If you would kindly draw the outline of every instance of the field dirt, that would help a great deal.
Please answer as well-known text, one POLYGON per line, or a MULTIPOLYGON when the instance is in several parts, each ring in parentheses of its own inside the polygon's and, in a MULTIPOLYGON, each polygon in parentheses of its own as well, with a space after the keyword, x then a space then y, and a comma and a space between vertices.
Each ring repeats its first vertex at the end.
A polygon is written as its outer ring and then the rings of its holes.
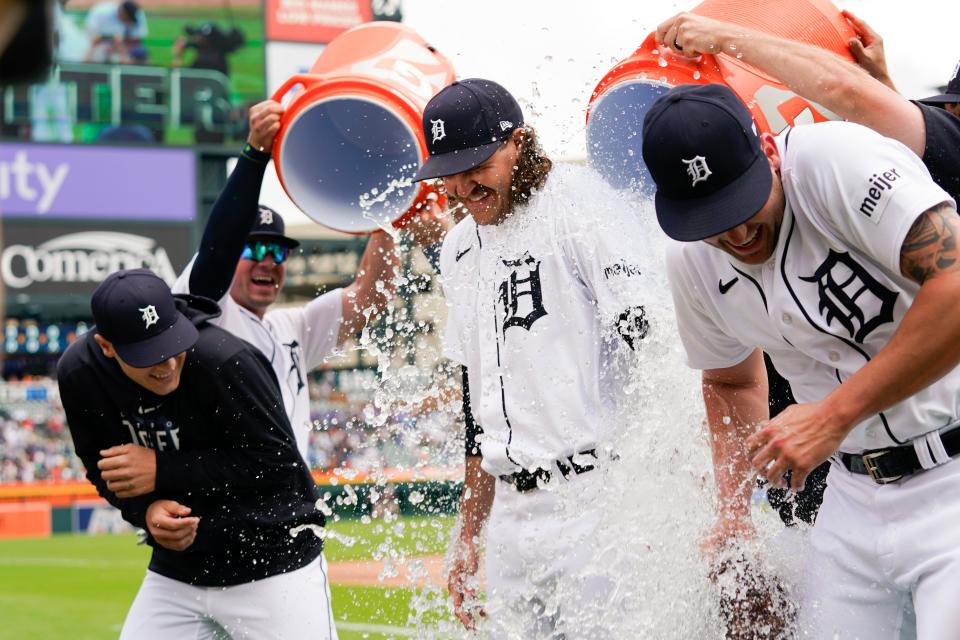
POLYGON ((421 556, 408 558, 393 565, 390 575, 379 576, 384 573, 385 565, 384 561, 349 561, 331 562, 328 566, 330 584, 351 586, 403 587, 401 588, 420 587, 431 585, 445 588, 446 580, 442 556, 421 556))

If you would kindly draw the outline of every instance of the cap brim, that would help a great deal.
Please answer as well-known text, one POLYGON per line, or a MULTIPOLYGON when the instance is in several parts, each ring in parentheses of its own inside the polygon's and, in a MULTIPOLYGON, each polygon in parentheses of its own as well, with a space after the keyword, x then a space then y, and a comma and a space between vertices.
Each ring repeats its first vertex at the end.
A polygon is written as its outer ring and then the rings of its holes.
POLYGON ((939 104, 943 104, 960 103, 960 94, 943 93, 926 98, 917 100, 917 102, 934 105, 939 104))
POLYGON ((760 153, 746 171, 736 180, 720 190, 702 198, 680 200, 665 197, 658 191, 655 197, 655 203, 658 221, 663 231, 672 239, 686 242, 697 241, 721 234, 747 221, 763 208, 769 197, 772 184, 772 174, 766 156, 760 153))
POLYGON ((475 147, 430 156, 426 162, 420 169, 413 180, 417 181, 453 175, 472 169, 487 160, 504 144, 505 140, 499 140, 475 147))
POLYGON ((114 348, 118 355, 127 365, 137 368, 151 367, 187 350, 195 344, 199 336, 198 331, 191 321, 181 313, 177 312, 177 320, 168 328, 161 333, 140 342, 125 345, 113 344, 114 348))
POLYGON ((279 233, 273 232, 258 232, 252 233, 247 237, 254 239, 255 238, 268 238, 292 249, 300 246, 300 242, 294 239, 279 233))

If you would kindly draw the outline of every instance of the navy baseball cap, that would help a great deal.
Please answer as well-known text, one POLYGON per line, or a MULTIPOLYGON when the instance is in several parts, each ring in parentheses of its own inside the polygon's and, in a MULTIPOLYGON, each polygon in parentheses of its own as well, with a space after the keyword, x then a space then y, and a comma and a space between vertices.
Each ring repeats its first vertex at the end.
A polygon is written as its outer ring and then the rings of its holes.
POLYGON ((258 207, 258 212, 253 226, 248 237, 262 239, 269 239, 291 248, 297 248, 300 244, 298 241, 285 235, 285 224, 283 219, 277 211, 261 203, 258 207))
POLYGON ((669 237, 682 241, 696 241, 720 234, 749 220, 763 207, 770 195, 772 178, 769 162, 761 147, 759 134, 750 112, 733 91, 722 84, 689 84, 675 87, 658 99, 646 114, 643 126, 642 156, 656 185, 655 205, 660 226, 669 237))
POLYGON ((960 62, 954 69, 953 76, 946 86, 941 88, 942 93, 922 99, 918 100, 918 102, 931 105, 935 105, 960 103, 960 62))
POLYGON ((115 272, 106 278, 96 289, 91 300, 91 307, 98 334, 112 343, 116 352, 125 363, 136 368, 150 367, 190 349, 198 340, 198 331, 191 321, 177 309, 170 289, 164 281, 148 269, 133 269, 115 272))
POLYGON ((429 157, 415 177, 416 181, 452 175, 471 169, 486 161, 512 134, 515 129, 523 125, 523 115, 519 104, 505 88, 490 80, 474 78, 455 82, 447 86, 432 98, 425 108, 422 121, 429 157))

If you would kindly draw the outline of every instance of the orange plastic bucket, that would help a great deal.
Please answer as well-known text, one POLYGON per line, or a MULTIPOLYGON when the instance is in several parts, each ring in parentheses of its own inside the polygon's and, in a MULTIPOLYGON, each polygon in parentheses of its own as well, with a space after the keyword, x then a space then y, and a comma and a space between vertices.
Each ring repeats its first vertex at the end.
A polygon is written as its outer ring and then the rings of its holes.
MULTIPOLYGON (((655 33, 650 33, 633 54, 613 67, 595 88, 588 105, 586 134, 588 162, 617 188, 632 186, 650 192, 654 189, 641 155, 643 117, 656 99, 674 86, 686 83, 719 83, 728 85, 750 109, 758 126, 763 130, 777 135, 789 126, 837 118, 823 107, 799 97, 774 79, 734 57, 705 55, 688 59, 655 42, 655 33)), ((792 40, 809 43, 832 51, 849 60, 853 60, 846 44, 855 34, 839 10, 827 0, 706 0, 691 12, 792 40)))
POLYGON ((288 103, 272 153, 278 175, 287 194, 306 215, 329 228, 356 234, 368 233, 388 224, 396 224, 422 206, 435 191, 431 186, 411 181, 428 154, 421 128, 422 111, 432 96, 455 79, 452 64, 409 27, 386 21, 355 26, 331 42, 308 73, 290 77, 272 97, 288 103))

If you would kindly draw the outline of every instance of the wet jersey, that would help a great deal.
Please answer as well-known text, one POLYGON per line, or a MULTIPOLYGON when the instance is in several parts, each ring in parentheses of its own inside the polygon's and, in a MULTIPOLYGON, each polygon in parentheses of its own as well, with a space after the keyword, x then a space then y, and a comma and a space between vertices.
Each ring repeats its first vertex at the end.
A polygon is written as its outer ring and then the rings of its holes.
MULTIPOLYGON (((789 381, 798 402, 820 401, 872 358, 891 340, 920 287, 900 273, 900 250, 906 236, 919 214, 951 198, 932 181, 924 164, 902 144, 852 123, 831 122, 799 127, 777 140, 782 160, 781 177, 787 203, 774 254, 763 265, 746 265, 704 242, 674 243, 668 247, 668 272, 675 301, 679 332, 690 366, 699 369, 725 368, 742 362, 757 346, 767 352, 779 372, 789 381)), ((960 414, 960 369, 954 370, 936 383, 854 427, 839 449, 851 453, 895 445, 955 422, 960 414)))
POLYGON ((484 469, 494 475, 508 474, 523 468, 549 467, 552 461, 591 449, 602 443, 609 424, 603 389, 625 381, 612 379, 606 358, 619 339, 612 329, 624 315, 635 320, 643 314, 642 305, 649 303, 647 277, 640 265, 650 254, 631 210, 591 169, 564 165, 554 167, 543 188, 499 225, 478 225, 468 216, 447 235, 441 253, 441 279, 449 310, 445 339, 445 356, 467 367, 473 416, 484 432, 478 436, 484 469))

